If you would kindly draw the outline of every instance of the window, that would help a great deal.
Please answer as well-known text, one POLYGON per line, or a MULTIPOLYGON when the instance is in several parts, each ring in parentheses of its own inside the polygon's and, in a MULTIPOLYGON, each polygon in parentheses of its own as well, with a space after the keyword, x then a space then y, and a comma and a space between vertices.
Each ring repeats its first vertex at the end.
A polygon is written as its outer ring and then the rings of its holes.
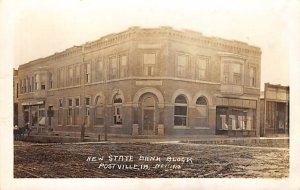
POLYGON ((64 81, 64 68, 59 68, 58 71, 57 86, 59 87, 63 87, 64 81))
POLYGON ((73 104, 73 100, 72 98, 68 98, 68 102, 67 100, 68 105, 68 109, 67 122, 68 125, 73 125, 73 115, 74 111, 73 104))
POLYGON ((75 68, 75 79, 74 84, 79 85, 80 83, 80 65, 76 65, 75 68))
POLYGON ((92 64, 88 63, 86 65, 86 75, 85 73, 86 79, 86 83, 90 83, 91 81, 91 65, 92 64))
POLYGON ((109 60, 109 78, 112 79, 116 79, 118 77, 118 73, 117 68, 118 70, 117 66, 117 62, 116 57, 110 57, 109 60))
POLYGON ((228 62, 230 61, 223 63, 223 71, 222 76, 223 74, 223 80, 222 82, 227 84, 231 84, 240 85, 242 82, 242 64, 234 62, 228 62))
POLYGON ((16 87, 17 85, 16 90, 16 98, 18 98, 19 94, 19 83, 17 83, 16 87))
POLYGON ((89 107, 90 103, 90 97, 86 97, 85 100, 85 105, 88 105, 89 107))
POLYGON ((187 103, 186 99, 183 95, 179 95, 175 100, 174 118, 174 125, 177 126, 186 126, 187 124, 187 103))
POLYGON ((63 107, 63 99, 59 99, 59 103, 58 101, 59 107, 63 107))
POLYGON ((44 73, 37 76, 39 76, 38 79, 40 80, 37 80, 37 83, 40 83, 40 88, 41 90, 45 90, 46 88, 47 78, 48 78, 46 74, 44 73))
POLYGON ((32 76, 31 79, 31 86, 33 92, 35 89, 34 76, 32 76))
POLYGON ((188 60, 188 56, 186 55, 178 55, 177 60, 177 75, 180 77, 185 77, 187 73, 188 60))
POLYGON ((27 84, 26 79, 22 80, 24 81, 24 93, 28 92, 27 91, 27 84))
POLYGON ((73 103, 72 99, 68 99, 68 106, 71 107, 74 105, 71 103, 73 103))
MULTIPOLYGON (((53 88, 53 76, 52 73, 49 73, 49 89, 52 89, 53 88)), ((33 80, 33 79, 32 79, 33 80)), ((32 81, 33 82, 33 81, 32 81)))
POLYGON ((250 72, 249 70, 250 74, 249 80, 251 80, 249 82, 251 83, 249 84, 251 87, 255 87, 256 85, 256 68, 254 67, 250 67, 250 72))
POLYGON ((156 54, 144 54, 143 57, 143 72, 145 76, 154 76, 154 72, 155 72, 154 70, 156 62, 156 54))
POLYGON ((100 60, 99 60, 95 62, 95 68, 96 72, 95 77, 95 81, 100 81, 102 80, 103 70, 103 62, 100 60))
POLYGON ((197 62, 197 79, 200 80, 205 79, 207 76, 207 70, 208 64, 208 60, 206 59, 199 58, 197 62))
POLYGON ((114 98, 113 103, 113 114, 114 124, 119 125, 123 124, 122 123, 122 101, 121 97, 120 97, 116 95, 114 98))
POLYGON ((198 98, 196 102, 196 108, 199 114, 198 117, 199 119, 197 123, 201 126, 208 126, 208 106, 207 99, 204 97, 202 96, 198 98))
POLYGON ((31 92, 32 91, 31 82, 31 78, 30 77, 26 80, 28 80, 28 87, 29 85, 28 91, 31 92))
POLYGON ((121 57, 120 55, 120 78, 126 77, 127 75, 127 57, 126 55, 122 55, 121 57))
POLYGON ((79 106, 80 105, 80 101, 79 98, 75 98, 75 106, 79 106))
POLYGON ((67 81, 68 85, 72 85, 73 83, 73 66, 69 66, 68 71, 68 80, 67 81))
POLYGON ((101 96, 97 96, 95 102, 95 125, 103 125, 104 123, 104 116, 103 112, 104 114, 103 105, 103 98, 102 100, 101 96))
POLYGON ((231 64, 231 66, 233 73, 233 84, 240 84, 241 82, 241 65, 239 64, 233 63, 235 64, 231 64))

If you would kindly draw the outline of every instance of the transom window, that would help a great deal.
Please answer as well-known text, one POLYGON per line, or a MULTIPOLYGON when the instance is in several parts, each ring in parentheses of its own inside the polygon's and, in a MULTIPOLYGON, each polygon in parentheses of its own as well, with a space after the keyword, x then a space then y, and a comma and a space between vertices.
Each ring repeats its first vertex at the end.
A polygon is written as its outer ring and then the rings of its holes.
POLYGON ((182 95, 178 95, 175 100, 174 117, 174 125, 177 126, 186 126, 187 124, 187 102, 185 96, 182 95))

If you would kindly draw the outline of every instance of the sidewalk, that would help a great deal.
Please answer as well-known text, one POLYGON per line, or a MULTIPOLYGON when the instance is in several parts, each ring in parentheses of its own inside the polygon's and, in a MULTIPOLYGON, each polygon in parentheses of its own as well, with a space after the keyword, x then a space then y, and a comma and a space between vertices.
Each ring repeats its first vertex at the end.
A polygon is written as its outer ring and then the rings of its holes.
MULTIPOLYGON (((108 135, 108 139, 107 143, 166 143, 164 144, 171 143, 171 144, 178 143, 205 144, 211 144, 220 145, 224 144, 231 145, 253 146, 257 145, 267 147, 289 147, 289 137, 232 137, 217 135, 212 135, 172 136, 147 136, 143 135, 139 136, 123 135, 108 135)), ((65 133, 54 132, 50 133, 33 133, 28 137, 24 140, 26 141, 44 143, 77 143, 81 142, 80 133, 65 133)), ((83 142, 104 142, 104 134, 100 135, 100 140, 97 134, 87 134, 85 137, 83 142)))

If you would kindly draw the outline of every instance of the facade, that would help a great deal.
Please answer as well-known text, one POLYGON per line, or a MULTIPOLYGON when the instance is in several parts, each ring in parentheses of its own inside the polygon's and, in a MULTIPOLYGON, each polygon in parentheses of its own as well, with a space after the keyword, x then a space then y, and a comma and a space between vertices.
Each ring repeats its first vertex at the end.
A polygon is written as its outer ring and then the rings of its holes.
POLYGON ((147 28, 132 27, 121 33, 107 35, 95 41, 72 47, 62 52, 24 64, 19 66, 18 73, 14 78, 14 84, 18 105, 18 121, 19 125, 29 122, 32 127, 38 126, 58 132, 79 132, 81 123, 85 123, 87 133, 103 133, 125 135, 171 135, 202 135, 259 136, 260 109, 260 75, 261 49, 242 42, 204 36, 200 33, 188 30, 177 31, 169 27, 147 28))
POLYGON ((280 135, 289 136, 289 87, 287 86, 276 85, 265 83, 265 90, 263 94, 262 94, 260 107, 261 107, 260 127, 261 129, 260 136, 276 136, 280 135))

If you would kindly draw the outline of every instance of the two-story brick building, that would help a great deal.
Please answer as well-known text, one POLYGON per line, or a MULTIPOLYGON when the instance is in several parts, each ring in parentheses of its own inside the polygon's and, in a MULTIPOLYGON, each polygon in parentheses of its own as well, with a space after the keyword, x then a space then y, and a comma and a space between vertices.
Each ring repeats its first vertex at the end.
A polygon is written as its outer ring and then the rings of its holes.
POLYGON ((86 122, 86 132, 96 133, 101 132, 106 128, 109 134, 138 135, 199 135, 203 134, 242 135, 259 135, 259 110, 261 49, 242 42, 204 36, 200 33, 187 30, 178 31, 169 27, 153 28, 145 28, 133 27, 123 32, 107 35, 95 41, 72 47, 62 52, 24 64, 19 66, 18 73, 14 78, 15 90, 18 97, 18 122, 21 126, 28 121, 31 126, 43 125, 56 131, 68 131, 79 132, 81 123, 86 122))

